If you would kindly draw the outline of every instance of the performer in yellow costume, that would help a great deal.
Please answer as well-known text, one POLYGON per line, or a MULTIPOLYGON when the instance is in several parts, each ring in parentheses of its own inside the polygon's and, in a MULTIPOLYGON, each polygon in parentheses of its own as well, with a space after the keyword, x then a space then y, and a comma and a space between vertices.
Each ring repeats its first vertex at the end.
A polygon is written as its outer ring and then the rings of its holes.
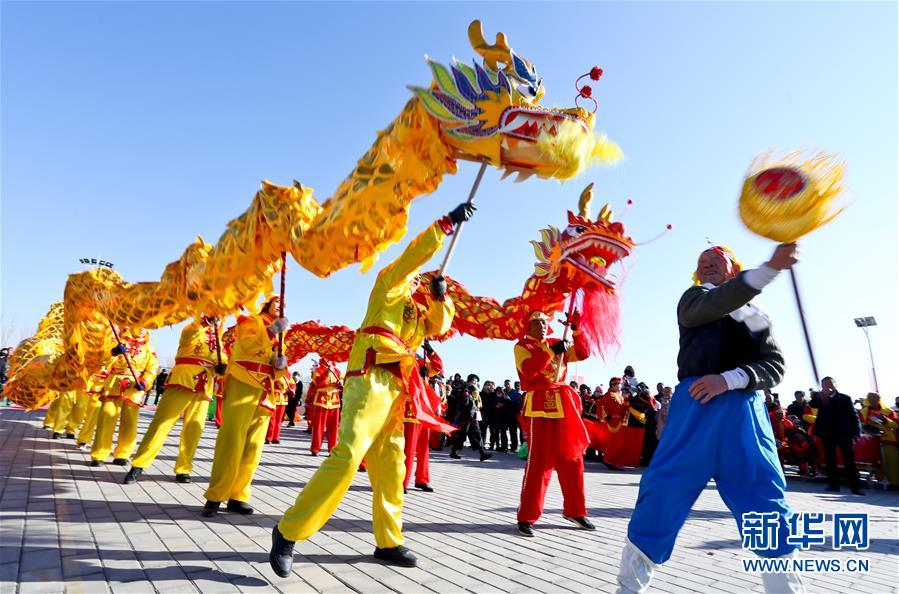
POLYGON ((343 408, 336 445, 274 529, 270 563, 277 576, 286 577, 292 567, 294 542, 308 538, 320 529, 336 510, 364 458, 373 493, 373 525, 376 544, 375 557, 390 563, 410 567, 416 566, 416 557, 403 546, 402 523, 404 464, 403 416, 407 394, 416 401, 418 418, 428 424, 440 426, 441 422, 430 409, 414 354, 426 337, 444 334, 449 330, 455 310, 451 299, 446 297, 446 281, 438 276, 431 282, 432 298, 412 299, 419 284, 418 270, 441 248, 445 236, 453 233, 453 225, 469 219, 475 207, 467 202, 431 225, 412 241, 400 257, 380 272, 371 293, 366 314, 352 348, 345 377, 343 408))
POLYGON ((58 411, 61 405, 60 398, 57 398, 51 402, 46 411, 43 423, 43 428, 51 431, 54 427, 58 411))
MULTIPOLYGON (((58 439, 63 436, 70 421, 70 417, 75 408, 76 400, 76 391, 69 391, 63 393, 58 396, 54 404, 58 403, 52 427, 52 439, 58 439)), ((67 437, 74 438, 73 432, 68 432, 67 437)))
POLYGON ((137 434, 138 414, 148 386, 152 385, 158 370, 158 362, 156 353, 149 341, 146 330, 134 331, 124 328, 121 335, 123 341, 113 349, 113 354, 117 356, 111 364, 100 396, 101 406, 91 452, 91 466, 101 466, 112 449, 112 443, 116 422, 119 422, 117 443, 114 453, 113 464, 125 466, 135 446, 137 434), (137 380, 132 374, 132 368, 137 380))
POLYGON ((251 495, 251 482, 260 459, 270 416, 275 407, 278 390, 285 387, 279 380, 288 376, 286 357, 276 355, 274 349, 278 335, 286 330, 288 323, 286 319, 276 317, 281 300, 275 296, 266 302, 257 315, 239 317, 236 326, 234 343, 226 373, 222 410, 222 423, 217 436, 209 486, 205 493, 206 503, 201 514, 205 517, 212 517, 216 515, 222 501, 228 500, 226 510, 241 514, 250 514, 254 511, 247 503, 251 495))
POLYGON ((224 375, 226 367, 221 350, 221 331, 217 319, 204 316, 186 325, 181 334, 174 367, 168 377, 162 399, 132 461, 132 467, 122 483, 127 484, 135 483, 143 470, 152 464, 176 422, 183 416, 183 423, 178 455, 174 469, 176 482, 190 484, 193 459, 202 434, 217 375, 224 375))
POLYGON ((78 398, 84 410, 83 417, 83 421, 77 435, 76 442, 79 449, 87 449, 89 443, 93 442, 94 437, 101 407, 100 396, 104 384, 109 372, 108 368, 103 368, 97 373, 92 375, 88 380, 85 388, 83 392, 79 393, 78 398))

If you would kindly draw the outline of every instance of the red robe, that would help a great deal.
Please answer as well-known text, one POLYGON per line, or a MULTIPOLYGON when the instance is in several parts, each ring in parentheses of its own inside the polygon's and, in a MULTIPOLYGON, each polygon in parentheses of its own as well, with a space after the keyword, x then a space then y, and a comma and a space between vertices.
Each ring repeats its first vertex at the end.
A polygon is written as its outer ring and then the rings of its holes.
POLYGON ((522 413, 525 430, 528 436, 528 456, 523 481, 520 506, 518 510, 518 521, 534 524, 542 514, 545 493, 555 469, 563 494, 563 514, 569 517, 578 518, 587 516, 583 480, 583 454, 588 444, 587 432, 581 417, 581 402, 578 394, 565 381, 567 362, 585 359, 590 354, 585 342, 576 331, 573 345, 561 358, 551 350, 551 345, 559 341, 542 341, 526 336, 515 345, 516 364, 522 389, 525 393, 522 413), (560 358, 562 369, 559 373, 560 358))

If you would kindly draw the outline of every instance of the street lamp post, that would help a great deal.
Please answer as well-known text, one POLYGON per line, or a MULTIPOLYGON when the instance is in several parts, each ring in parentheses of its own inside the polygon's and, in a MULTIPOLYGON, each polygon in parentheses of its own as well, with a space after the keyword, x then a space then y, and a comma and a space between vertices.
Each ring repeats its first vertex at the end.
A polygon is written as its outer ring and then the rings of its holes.
POLYGON ((869 317, 855 318, 854 321, 857 327, 861 328, 864 332, 868 343, 870 360, 875 392, 879 393, 879 389, 876 374, 876 372, 869 332, 869 328, 877 325, 876 321, 874 317, 868 316, 869 317))

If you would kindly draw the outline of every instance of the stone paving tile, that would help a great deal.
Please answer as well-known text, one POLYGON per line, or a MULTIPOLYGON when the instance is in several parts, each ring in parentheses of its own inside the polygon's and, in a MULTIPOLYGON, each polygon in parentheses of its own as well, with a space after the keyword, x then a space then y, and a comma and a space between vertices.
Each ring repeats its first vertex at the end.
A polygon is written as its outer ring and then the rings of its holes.
MULTIPOLYGON (((323 459, 308 456, 308 435, 296 429, 284 429, 281 445, 266 446, 254 483, 254 515, 243 517, 225 513, 209 522, 198 516, 211 467, 216 429, 209 423, 197 453, 192 484, 174 484, 172 466, 177 455, 177 426, 155 462, 135 485, 121 485, 125 467, 88 468, 89 454, 74 449, 71 440, 53 440, 39 427, 43 414, 12 408, 0 410, 0 467, 10 471, 0 475, 0 591, 89 593, 124 592, 365 592, 612 592, 627 523, 637 495, 640 472, 611 472, 589 463, 586 470, 587 503, 598 532, 577 531, 561 519, 561 494, 554 482, 547 495, 544 516, 537 525, 538 538, 519 538, 514 525, 523 462, 507 454, 481 464, 466 450, 461 461, 451 461, 445 451, 432 454, 433 494, 411 490, 406 497, 404 519, 406 543, 419 557, 419 568, 405 569, 383 566, 373 561, 370 488, 366 474, 358 474, 340 507, 321 532, 298 544, 293 576, 283 579, 273 576, 266 560, 272 527, 323 459)), ((741 572, 742 553, 735 523, 712 485, 703 491, 681 534, 670 562, 660 567, 652 586, 654 592, 761 592, 760 578, 741 572)), ((788 499, 796 511, 863 512, 870 514, 871 549, 860 553, 819 547, 799 555, 807 558, 870 559, 869 574, 807 574, 804 578, 808 592, 896 592, 899 543, 896 538, 897 495, 870 489, 866 498, 821 493, 824 484, 808 482, 790 477, 788 499)), ((145 409, 140 416, 140 435, 151 418, 145 409)))

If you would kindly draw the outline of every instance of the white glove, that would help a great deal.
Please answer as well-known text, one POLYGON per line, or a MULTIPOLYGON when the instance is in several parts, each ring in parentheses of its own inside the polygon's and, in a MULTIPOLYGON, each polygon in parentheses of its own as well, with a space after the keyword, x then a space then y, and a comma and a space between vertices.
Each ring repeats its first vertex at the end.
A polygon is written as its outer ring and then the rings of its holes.
POLYGON ((284 332, 288 327, 289 323, 288 319, 284 317, 276 318, 267 328, 273 334, 280 334, 284 332))
POLYGON ((278 356, 276 355, 273 360, 273 368, 280 370, 285 369, 288 365, 286 356, 282 355, 278 356))

